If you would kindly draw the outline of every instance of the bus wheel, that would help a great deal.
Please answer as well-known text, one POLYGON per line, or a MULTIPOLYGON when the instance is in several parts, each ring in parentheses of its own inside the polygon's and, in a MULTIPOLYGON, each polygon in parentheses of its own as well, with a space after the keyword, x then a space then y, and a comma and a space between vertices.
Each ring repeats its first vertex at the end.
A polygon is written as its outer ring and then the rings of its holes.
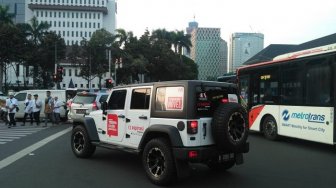
POLYGON ((277 125, 275 119, 271 116, 267 116, 269 117, 266 117, 264 121, 262 127, 263 125, 262 129, 263 127, 263 133, 266 138, 270 140, 276 140, 278 137, 277 125))

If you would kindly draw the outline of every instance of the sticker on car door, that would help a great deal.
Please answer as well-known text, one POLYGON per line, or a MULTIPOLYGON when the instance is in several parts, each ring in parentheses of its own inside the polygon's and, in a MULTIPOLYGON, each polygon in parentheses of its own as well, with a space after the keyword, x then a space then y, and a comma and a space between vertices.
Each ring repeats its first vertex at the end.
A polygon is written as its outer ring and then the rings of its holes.
POLYGON ((118 136, 118 118, 117 114, 108 114, 107 117, 107 133, 109 137, 114 136, 118 136))

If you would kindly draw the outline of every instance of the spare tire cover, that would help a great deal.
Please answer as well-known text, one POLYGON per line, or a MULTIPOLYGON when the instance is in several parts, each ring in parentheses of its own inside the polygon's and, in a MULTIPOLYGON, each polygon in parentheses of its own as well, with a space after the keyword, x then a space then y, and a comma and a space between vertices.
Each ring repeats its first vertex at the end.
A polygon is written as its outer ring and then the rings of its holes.
POLYGON ((241 105, 237 103, 224 103, 219 105, 217 109, 215 110, 212 122, 212 133, 216 144, 219 148, 224 149, 228 149, 234 151, 244 146, 246 142, 248 134, 248 128, 247 113, 245 109, 241 105))

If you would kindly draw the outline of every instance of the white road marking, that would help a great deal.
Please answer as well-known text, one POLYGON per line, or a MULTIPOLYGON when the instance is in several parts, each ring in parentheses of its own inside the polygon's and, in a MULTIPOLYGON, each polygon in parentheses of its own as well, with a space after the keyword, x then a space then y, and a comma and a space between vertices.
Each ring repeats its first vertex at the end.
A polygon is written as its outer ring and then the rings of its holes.
POLYGON ((0 170, 11 164, 25 156, 40 148, 50 142, 67 133, 71 131, 72 129, 72 127, 70 127, 66 129, 48 137, 26 148, 4 159, 0 161, 0 170))

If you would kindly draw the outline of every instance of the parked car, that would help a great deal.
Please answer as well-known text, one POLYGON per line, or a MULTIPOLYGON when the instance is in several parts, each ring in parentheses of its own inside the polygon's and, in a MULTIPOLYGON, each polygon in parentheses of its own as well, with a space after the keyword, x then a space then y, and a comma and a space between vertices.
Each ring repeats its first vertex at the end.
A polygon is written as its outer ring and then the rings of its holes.
POLYGON ((87 92, 83 91, 85 92, 80 92, 70 101, 68 101, 69 111, 68 117, 69 119, 73 119, 84 116, 84 115, 89 113, 93 111, 101 109, 101 104, 106 101, 108 96, 109 96, 109 93, 97 93, 87 92))

